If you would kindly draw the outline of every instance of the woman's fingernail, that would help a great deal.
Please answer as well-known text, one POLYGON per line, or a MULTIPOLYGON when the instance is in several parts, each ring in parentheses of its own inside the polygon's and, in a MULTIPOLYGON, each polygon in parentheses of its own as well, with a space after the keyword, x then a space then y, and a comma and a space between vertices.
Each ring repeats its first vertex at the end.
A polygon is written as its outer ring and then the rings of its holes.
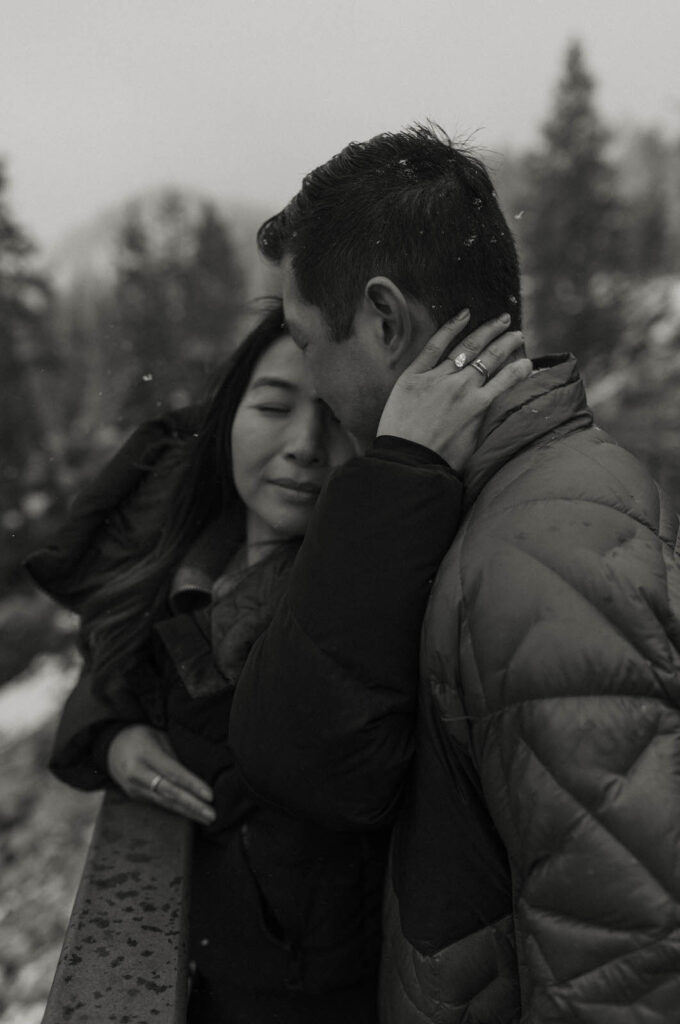
POLYGON ((461 321, 469 318, 470 314, 470 308, 465 308, 455 315, 453 319, 454 322, 461 321))
POLYGON ((503 313, 499 318, 499 322, 502 323, 509 323, 511 319, 511 317, 509 313, 503 313))

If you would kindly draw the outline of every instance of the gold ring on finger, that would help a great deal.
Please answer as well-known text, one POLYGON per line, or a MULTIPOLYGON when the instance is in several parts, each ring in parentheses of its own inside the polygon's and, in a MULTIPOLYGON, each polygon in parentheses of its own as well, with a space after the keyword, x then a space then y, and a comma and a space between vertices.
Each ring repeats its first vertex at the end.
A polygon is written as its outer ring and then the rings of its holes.
POLYGON ((163 776, 157 773, 152 779, 150 783, 150 788, 152 792, 156 792, 163 778, 163 776))
POLYGON ((481 359, 477 358, 470 365, 485 378, 485 383, 489 380, 490 376, 489 372, 487 368, 484 364, 481 359))

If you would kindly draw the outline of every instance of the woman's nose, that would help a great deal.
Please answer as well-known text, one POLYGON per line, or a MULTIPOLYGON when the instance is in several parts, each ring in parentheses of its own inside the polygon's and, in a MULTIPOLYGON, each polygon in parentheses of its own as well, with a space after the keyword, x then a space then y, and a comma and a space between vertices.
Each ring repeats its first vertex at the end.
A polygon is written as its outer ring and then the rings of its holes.
POLYGON ((308 413, 297 416, 291 424, 286 438, 285 451, 285 457, 304 465, 322 464, 324 460, 323 430, 322 419, 315 409, 308 413))

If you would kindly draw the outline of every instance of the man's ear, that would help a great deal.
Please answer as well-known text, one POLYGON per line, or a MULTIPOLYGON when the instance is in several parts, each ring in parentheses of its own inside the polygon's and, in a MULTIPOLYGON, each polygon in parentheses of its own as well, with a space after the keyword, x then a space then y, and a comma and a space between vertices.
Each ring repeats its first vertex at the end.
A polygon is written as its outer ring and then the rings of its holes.
POLYGON ((389 366, 394 368, 405 366, 414 356, 416 326, 411 305, 397 285, 387 277, 377 275, 368 281, 364 290, 364 312, 372 321, 372 334, 381 345, 389 366))

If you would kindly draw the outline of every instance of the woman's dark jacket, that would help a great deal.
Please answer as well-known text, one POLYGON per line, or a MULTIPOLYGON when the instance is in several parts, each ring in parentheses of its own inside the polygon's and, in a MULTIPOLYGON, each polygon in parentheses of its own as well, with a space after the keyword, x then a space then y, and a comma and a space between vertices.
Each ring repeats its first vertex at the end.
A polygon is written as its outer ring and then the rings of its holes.
MULTIPOLYGON (((104 695, 94 687, 87 664, 61 719, 51 761, 53 773, 69 784, 90 790, 106 784, 105 751, 113 733, 125 723, 147 722, 168 732, 179 759, 213 786, 217 821, 200 834, 213 842, 197 849, 203 872, 196 904, 206 915, 207 956, 222 958, 237 985, 315 993, 359 984, 377 972, 385 835, 396 801, 376 820, 348 830, 335 830, 263 803, 241 780, 227 742, 230 708, 240 672, 257 636, 267 627, 284 593, 297 546, 289 544, 258 566, 214 606, 161 618, 132 669, 112 680, 104 695)), ((336 528, 354 536, 353 565, 332 565, 332 552, 316 551, 323 577, 338 582, 318 597, 332 607, 340 636, 346 638, 352 622, 354 642, 351 650, 340 651, 331 634, 326 639, 337 660, 370 686, 378 673, 392 696, 384 706, 404 722, 399 731, 398 771, 403 773, 411 757, 420 620, 437 564, 455 532, 460 504, 460 484, 437 457, 417 447, 384 439, 370 455, 353 460, 334 475, 332 486, 345 494, 336 528), (382 565, 395 539, 376 532, 368 511, 379 487, 381 495, 407 507, 420 536, 408 558, 386 571, 382 565), (396 709, 393 695, 403 693, 396 709)), ((197 426, 195 411, 185 410, 141 427, 74 505, 67 523, 51 545, 28 559, 29 573, 49 594, 77 612, 95 585, 141 559, 156 541, 170 493, 181 470, 184 446, 197 426)), ((320 794, 335 784, 325 771, 307 782, 320 794)), ((273 764, 286 761, 274 741, 266 753, 273 764)), ((320 718, 314 725, 321 743, 328 724, 320 718)), ((378 715, 371 727, 379 738, 383 727, 378 715)), ((364 783, 381 787, 385 781, 377 777, 364 783)), ((229 538, 221 557, 229 556, 229 538)))

